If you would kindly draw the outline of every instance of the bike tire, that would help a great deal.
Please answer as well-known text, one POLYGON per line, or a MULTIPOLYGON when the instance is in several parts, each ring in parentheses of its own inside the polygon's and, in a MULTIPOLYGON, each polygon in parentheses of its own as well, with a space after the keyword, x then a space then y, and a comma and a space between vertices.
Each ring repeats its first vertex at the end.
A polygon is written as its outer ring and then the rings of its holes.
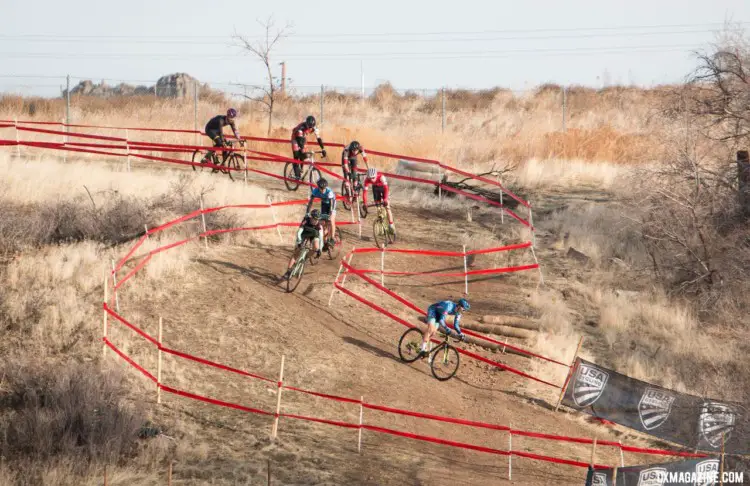
MULTIPOLYGON (((191 159, 193 163, 200 164, 206 154, 202 151, 200 150, 195 150, 192 155, 192 159, 191 159)), ((192 167, 194 171, 198 170, 194 164, 192 167)), ((203 168, 203 164, 201 164, 200 171, 202 171, 204 167, 203 168)))
POLYGON ((346 180, 342 181, 341 193, 343 197, 342 203, 343 207, 347 210, 351 210, 352 206, 352 197, 351 190, 346 180))
POLYGON ((239 154, 235 153, 230 156, 230 158, 228 161, 228 165, 229 169, 235 169, 233 170, 228 170, 230 179, 237 180, 245 167, 245 161, 243 156, 239 154), (234 171, 234 176, 232 175, 234 171))
POLYGON ((301 281, 304 274, 305 266, 307 258, 307 252, 304 252, 304 255, 300 255, 301 257, 304 256, 304 258, 299 258, 293 267, 292 273, 286 282, 286 292, 291 294, 295 290, 301 281))
POLYGON ((409 363, 416 361, 420 356, 419 352, 421 349, 421 345, 423 337, 423 332, 417 328, 411 328, 404 332, 399 340, 398 349, 399 356, 402 361, 409 363))
POLYGON ((388 244, 388 239, 387 235, 388 231, 386 227, 382 218, 377 218, 373 223, 373 235, 377 248, 382 249, 386 248, 388 244))
POLYGON ((440 381, 446 381, 452 378, 456 373, 460 363, 459 354, 456 348, 446 343, 443 343, 433 350, 432 356, 432 360, 430 364, 431 371, 434 377, 440 381))
POLYGON ((322 175, 320 170, 316 168, 312 168, 310 171, 309 176, 310 183, 314 185, 317 185, 318 180, 322 178, 322 175))
POLYGON ((362 218, 366 218, 368 214, 368 209, 364 202, 360 200, 360 215, 362 218))
POLYGON ((295 177, 294 168, 294 164, 290 162, 287 162, 284 167, 284 182, 287 190, 292 191, 296 191, 299 186, 299 181, 294 179, 295 177))
POLYGON ((327 252, 329 259, 333 260, 337 259, 341 251, 342 245, 343 245, 342 240, 342 236, 340 228, 337 227, 334 238, 335 242, 333 249, 329 246, 327 249, 327 252))

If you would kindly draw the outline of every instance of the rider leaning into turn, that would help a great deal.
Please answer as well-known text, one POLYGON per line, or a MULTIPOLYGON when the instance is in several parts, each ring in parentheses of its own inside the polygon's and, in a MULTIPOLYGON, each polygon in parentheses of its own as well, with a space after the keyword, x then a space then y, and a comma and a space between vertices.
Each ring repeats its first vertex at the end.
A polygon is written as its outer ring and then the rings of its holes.
MULTIPOLYGON (((237 110, 233 108, 228 108, 226 115, 218 115, 210 119, 206 125, 204 130, 206 135, 213 143, 213 147, 218 147, 223 148, 226 142, 223 132, 223 127, 230 126, 235 137, 239 140, 241 145, 244 145, 244 140, 241 139, 236 126, 235 121, 238 115, 237 110)), ((226 159, 229 152, 223 151, 222 164, 226 159)), ((208 153, 201 161, 201 163, 205 163, 210 155, 208 153)))
POLYGON ((363 146, 356 140, 351 142, 351 143, 343 148, 341 161, 343 174, 345 180, 349 180, 354 188, 356 181, 357 157, 360 153, 366 165, 369 162, 363 146))
POLYGON ((330 221, 330 232, 327 243, 331 245, 335 244, 334 236, 335 232, 336 196, 333 190, 328 185, 326 178, 320 178, 317 182, 317 187, 313 188, 306 209, 306 214, 310 214, 310 209, 315 198, 321 199, 321 219, 330 221))
MULTIPOLYGON (((305 145, 307 141, 307 134, 312 133, 316 134, 317 141, 322 151, 323 158, 327 156, 319 130, 316 126, 316 121, 314 117, 310 115, 304 121, 299 124, 292 130, 291 139, 292 150, 294 159, 304 163, 305 158, 304 153, 305 145)), ((294 176, 298 179, 300 178, 302 163, 293 163, 294 176)))
POLYGON ((299 227, 296 237, 295 251, 290 259, 286 273, 283 276, 283 278, 290 278, 291 270, 295 263, 298 251, 306 240, 309 239, 313 241, 313 250, 315 251, 316 257, 320 257, 322 246, 323 223, 320 219, 320 213, 317 209, 313 209, 308 216, 306 215, 299 227))
POLYGON ((453 326, 461 340, 465 339, 460 327, 460 323, 463 311, 468 311, 471 307, 466 299, 461 298, 456 302, 450 300, 440 301, 429 306, 427 310, 427 321, 428 327, 426 333, 424 333, 420 352, 420 356, 425 356, 429 353, 428 346, 431 337, 437 333, 438 329, 442 330, 446 335, 450 335, 451 331, 446 325, 446 318, 449 314, 455 316, 453 326))
POLYGON ((367 206, 367 187, 372 184, 373 188, 373 197, 376 203, 382 203, 385 208, 386 208, 390 229, 395 236, 395 227, 389 201, 389 187, 385 176, 376 169, 371 167, 367 172, 367 177, 365 178, 363 192, 363 204, 367 206))

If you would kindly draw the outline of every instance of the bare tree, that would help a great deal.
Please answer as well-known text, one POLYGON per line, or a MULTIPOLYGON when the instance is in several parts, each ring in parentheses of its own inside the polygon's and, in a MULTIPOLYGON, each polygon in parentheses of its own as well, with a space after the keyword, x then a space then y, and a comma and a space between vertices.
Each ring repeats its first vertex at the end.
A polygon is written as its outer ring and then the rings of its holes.
POLYGON ((260 91, 260 96, 250 96, 246 94, 242 95, 245 98, 260 103, 265 106, 268 116, 268 133, 269 137, 271 133, 274 106, 277 99, 280 88, 278 84, 275 80, 272 73, 271 53, 280 41, 288 35, 289 23, 285 27, 279 29, 275 28, 275 22, 271 16, 265 21, 257 20, 264 30, 264 34, 260 40, 252 41, 247 37, 240 35, 235 31, 232 37, 236 45, 258 58, 264 65, 266 69, 267 81, 267 85, 255 88, 260 91))

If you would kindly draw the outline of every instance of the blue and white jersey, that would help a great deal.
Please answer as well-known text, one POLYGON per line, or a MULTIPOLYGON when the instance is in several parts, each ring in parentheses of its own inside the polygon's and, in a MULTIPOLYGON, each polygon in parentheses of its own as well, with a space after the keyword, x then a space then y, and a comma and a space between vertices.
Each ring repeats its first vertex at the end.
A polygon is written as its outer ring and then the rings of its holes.
POLYGON ((311 199, 317 198, 321 200, 321 212, 324 214, 332 214, 336 207, 336 196, 333 190, 328 186, 323 192, 317 187, 312 188, 311 199))
POLYGON ((431 305, 428 309, 428 318, 433 317, 440 325, 445 326, 446 317, 449 315, 455 316, 454 321, 454 327, 456 331, 460 333, 461 331, 460 325, 461 315, 458 311, 458 305, 454 302, 450 300, 444 300, 431 305))

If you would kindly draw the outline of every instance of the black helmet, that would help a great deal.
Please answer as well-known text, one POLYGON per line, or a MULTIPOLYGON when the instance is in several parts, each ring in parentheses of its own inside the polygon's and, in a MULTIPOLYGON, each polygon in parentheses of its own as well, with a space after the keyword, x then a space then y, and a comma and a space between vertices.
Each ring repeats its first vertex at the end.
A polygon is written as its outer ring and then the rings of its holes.
POLYGON ((356 152, 361 150, 361 145, 358 141, 354 140, 356 141, 352 141, 349 146, 350 151, 354 151, 356 152))
POLYGON ((318 209, 313 209, 310 213, 311 218, 315 219, 319 219, 320 217, 320 213, 318 209))
POLYGON ((325 190, 328 186, 328 181, 324 178, 320 178, 317 182, 317 187, 321 190, 325 190))
POLYGON ((316 119, 311 115, 306 118, 306 123, 308 127, 313 128, 316 126, 316 119))

